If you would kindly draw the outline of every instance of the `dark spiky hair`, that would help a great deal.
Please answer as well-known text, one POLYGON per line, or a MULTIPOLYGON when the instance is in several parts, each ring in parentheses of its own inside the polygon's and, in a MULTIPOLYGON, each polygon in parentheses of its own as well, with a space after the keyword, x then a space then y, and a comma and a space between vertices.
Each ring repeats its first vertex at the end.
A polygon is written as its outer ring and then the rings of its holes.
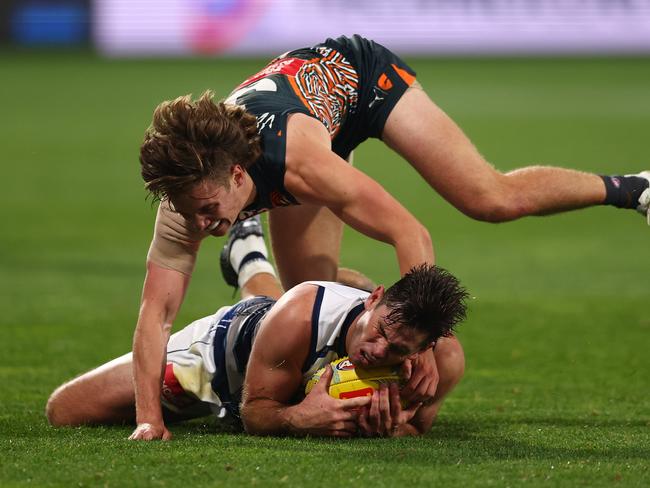
POLYGON ((389 310, 386 320, 387 324, 403 325, 427 334, 429 342, 435 342, 441 337, 446 337, 452 334, 455 326, 465 319, 467 307, 466 302, 469 296, 466 290, 455 276, 443 268, 428 264, 414 267, 386 291, 380 303, 386 305, 389 310))

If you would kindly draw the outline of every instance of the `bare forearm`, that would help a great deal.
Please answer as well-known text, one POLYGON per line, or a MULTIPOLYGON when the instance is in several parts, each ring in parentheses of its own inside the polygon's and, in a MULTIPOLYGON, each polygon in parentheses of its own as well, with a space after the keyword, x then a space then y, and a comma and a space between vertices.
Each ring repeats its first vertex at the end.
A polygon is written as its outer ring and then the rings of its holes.
POLYGON ((162 373, 165 362, 166 345, 169 337, 169 329, 162 328, 159 320, 146 316, 141 316, 134 335, 133 352, 133 369, 136 405, 136 419, 138 423, 157 423, 162 422, 162 412, 160 402, 160 396, 162 380, 162 373))
POLYGON ((142 302, 133 341, 133 363, 137 423, 162 423, 162 415, 160 401, 162 374, 166 356, 166 348, 173 322, 182 302, 185 290, 189 282, 189 277, 173 270, 166 269, 149 262, 143 290, 142 302))
POLYGON ((295 426, 295 406, 289 406, 270 400, 257 400, 253 402, 245 403, 241 408, 241 416, 245 429, 248 434, 260 436, 273 435, 300 435, 300 429, 295 426))

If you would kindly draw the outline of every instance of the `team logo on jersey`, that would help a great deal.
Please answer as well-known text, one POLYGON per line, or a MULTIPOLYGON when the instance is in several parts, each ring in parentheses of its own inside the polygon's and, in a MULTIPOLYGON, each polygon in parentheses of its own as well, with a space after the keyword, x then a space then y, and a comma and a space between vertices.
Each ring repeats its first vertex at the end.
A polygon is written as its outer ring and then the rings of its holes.
POLYGON ((355 367, 352 362, 348 359, 345 359, 336 365, 336 369, 340 371, 346 371, 355 369, 355 367))
POLYGON ((376 105, 384 101, 385 97, 389 94, 387 92, 376 86, 372 88, 374 93, 374 98, 369 104, 369 108, 373 108, 376 105))
POLYGON ((295 203, 278 191, 272 191, 270 194, 271 204, 272 202, 273 207, 286 206, 293 205, 291 204, 295 203))
POLYGON ((271 209, 267 208, 258 208, 260 209, 248 210, 243 210, 239 213, 237 221, 242 221, 259 214, 267 211, 271 209))

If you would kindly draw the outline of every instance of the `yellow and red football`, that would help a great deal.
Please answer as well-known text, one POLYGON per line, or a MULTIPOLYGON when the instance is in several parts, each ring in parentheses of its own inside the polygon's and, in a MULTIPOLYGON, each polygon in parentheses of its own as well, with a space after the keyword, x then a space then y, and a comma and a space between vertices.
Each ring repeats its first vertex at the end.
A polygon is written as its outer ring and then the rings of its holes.
MULTIPOLYGON (((395 366, 375 367, 369 368, 359 367, 355 367, 348 357, 344 357, 333 361, 330 363, 333 373, 329 389, 330 396, 339 399, 346 399, 367 396, 371 396, 374 390, 377 390, 382 383, 400 382, 400 366, 395 366)), ((308 382, 305 388, 305 393, 308 394, 318 382, 326 368, 321 368, 312 377, 308 382)))

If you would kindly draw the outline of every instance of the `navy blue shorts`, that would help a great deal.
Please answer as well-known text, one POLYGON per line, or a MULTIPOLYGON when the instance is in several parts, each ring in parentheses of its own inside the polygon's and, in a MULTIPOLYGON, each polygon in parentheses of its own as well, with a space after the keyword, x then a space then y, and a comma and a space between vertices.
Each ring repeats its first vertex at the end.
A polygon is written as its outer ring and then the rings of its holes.
POLYGON ((344 36, 333 39, 329 39, 315 47, 324 46, 337 50, 352 64, 358 75, 358 101, 356 109, 348 114, 341 129, 332 142, 332 150, 344 158, 362 142, 369 138, 381 138, 384 126, 391 111, 408 88, 415 81, 416 73, 398 56, 380 44, 355 34, 351 38, 344 36))

